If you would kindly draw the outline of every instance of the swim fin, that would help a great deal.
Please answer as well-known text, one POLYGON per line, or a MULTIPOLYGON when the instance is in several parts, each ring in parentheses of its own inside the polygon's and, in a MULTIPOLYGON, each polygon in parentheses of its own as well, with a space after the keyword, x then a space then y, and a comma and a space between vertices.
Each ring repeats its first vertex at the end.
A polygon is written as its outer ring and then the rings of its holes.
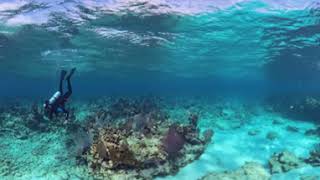
POLYGON ((67 75, 67 79, 70 79, 72 75, 73 75, 76 70, 76 68, 72 68, 68 76, 67 75))

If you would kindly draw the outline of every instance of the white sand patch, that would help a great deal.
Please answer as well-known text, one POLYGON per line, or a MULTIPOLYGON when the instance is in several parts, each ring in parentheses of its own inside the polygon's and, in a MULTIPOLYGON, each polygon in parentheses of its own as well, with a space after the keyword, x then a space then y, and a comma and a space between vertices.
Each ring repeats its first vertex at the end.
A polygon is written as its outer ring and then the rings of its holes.
MULTIPOLYGON (((189 180, 198 179, 210 172, 236 169, 243 165, 248 161, 253 161, 258 162, 266 166, 269 158, 275 152, 282 151, 286 149, 294 153, 298 156, 306 157, 310 149, 312 149, 315 144, 319 143, 319 139, 314 137, 307 136, 303 135, 305 131, 311 128, 315 128, 315 125, 311 123, 300 121, 294 121, 289 119, 285 119, 276 114, 268 113, 267 114, 263 113, 262 115, 258 115, 252 118, 249 123, 237 129, 231 130, 220 130, 214 127, 215 131, 214 142, 208 146, 204 154, 196 161, 181 169, 177 175, 156 179, 176 180, 187 179, 189 180), (270 140, 266 138, 267 133, 271 131, 277 132, 278 136, 275 140, 270 140), (291 132, 286 129, 288 125, 290 125, 298 128, 300 132, 291 132), (254 136, 248 135, 248 131, 253 129, 261 132, 254 136), (271 123, 276 119, 280 119, 283 124, 276 124, 271 123)), ((286 175, 277 175, 274 179, 293 176, 298 174, 294 173, 286 175)), ((309 167, 308 173, 317 171, 309 167)), ((207 123, 207 127, 203 127, 203 129, 212 126, 207 123)))

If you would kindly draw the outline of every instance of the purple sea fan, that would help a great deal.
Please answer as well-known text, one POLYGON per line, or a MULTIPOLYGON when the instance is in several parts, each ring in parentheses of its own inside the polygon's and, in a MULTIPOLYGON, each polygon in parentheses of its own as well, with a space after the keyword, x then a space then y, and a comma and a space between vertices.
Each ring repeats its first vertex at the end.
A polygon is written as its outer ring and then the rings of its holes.
POLYGON ((164 138, 162 141, 164 150, 171 156, 179 152, 183 147, 185 143, 185 139, 184 139, 183 135, 179 134, 179 133, 177 130, 175 125, 172 125, 169 129, 164 138))

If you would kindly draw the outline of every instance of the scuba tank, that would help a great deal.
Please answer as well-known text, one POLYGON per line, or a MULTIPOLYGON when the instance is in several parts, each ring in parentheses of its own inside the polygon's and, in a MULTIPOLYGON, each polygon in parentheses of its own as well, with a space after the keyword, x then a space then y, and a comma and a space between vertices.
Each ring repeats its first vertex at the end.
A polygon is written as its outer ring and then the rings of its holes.
POLYGON ((51 104, 55 103, 56 100, 61 96, 61 92, 59 91, 57 91, 49 100, 49 104, 51 104))

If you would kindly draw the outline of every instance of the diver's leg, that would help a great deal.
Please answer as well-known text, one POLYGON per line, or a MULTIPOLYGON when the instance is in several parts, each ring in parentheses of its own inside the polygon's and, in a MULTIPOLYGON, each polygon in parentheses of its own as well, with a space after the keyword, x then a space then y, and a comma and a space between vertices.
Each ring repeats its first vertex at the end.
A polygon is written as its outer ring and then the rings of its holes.
POLYGON ((72 92, 71 77, 75 71, 76 69, 77 68, 73 68, 70 73, 67 77, 66 79, 67 79, 68 92, 66 92, 66 94, 64 96, 65 100, 66 99, 71 96, 72 92))
POLYGON ((67 78, 67 81, 68 91, 63 95, 65 100, 66 99, 67 99, 71 96, 72 92, 72 87, 70 78, 67 78))
POLYGON ((60 79, 59 90, 62 95, 63 93, 63 81, 67 72, 64 70, 61 71, 60 79))
POLYGON ((67 81, 68 92, 66 93, 70 93, 71 96, 72 92, 72 87, 70 78, 68 78, 67 81))

